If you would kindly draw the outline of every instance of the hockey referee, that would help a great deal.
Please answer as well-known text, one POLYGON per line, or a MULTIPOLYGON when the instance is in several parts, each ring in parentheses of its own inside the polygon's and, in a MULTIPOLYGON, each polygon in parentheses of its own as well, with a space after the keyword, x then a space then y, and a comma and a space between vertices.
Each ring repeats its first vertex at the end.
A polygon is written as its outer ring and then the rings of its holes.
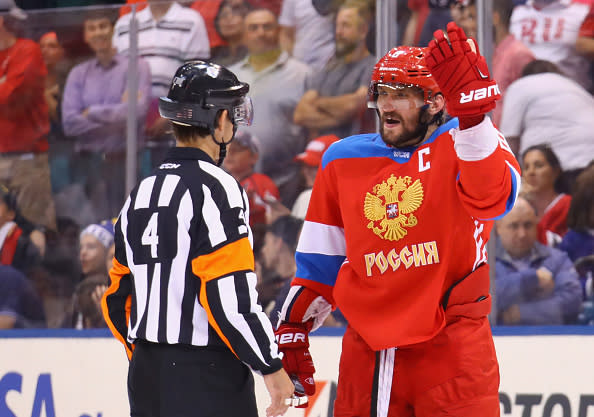
POLYGON ((288 410, 295 387, 283 369, 271 324, 257 303, 256 280, 247 195, 238 182, 219 167, 238 125, 250 125, 252 115, 251 100, 246 96, 249 87, 223 66, 200 61, 191 61, 180 67, 175 74, 167 97, 161 97, 159 107, 161 115, 171 120, 176 142, 161 165, 135 187, 126 201, 115 226, 115 255, 110 273, 111 283, 102 300, 103 313, 110 330, 125 346, 129 360, 128 389, 131 417, 258 417, 251 369, 262 375, 272 401, 266 411, 268 416, 282 415, 288 410))

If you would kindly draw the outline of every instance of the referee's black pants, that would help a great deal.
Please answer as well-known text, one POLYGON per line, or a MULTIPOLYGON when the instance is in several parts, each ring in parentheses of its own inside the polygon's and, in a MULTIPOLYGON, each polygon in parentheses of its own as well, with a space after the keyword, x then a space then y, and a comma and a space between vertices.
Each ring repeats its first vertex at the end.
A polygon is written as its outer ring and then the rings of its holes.
POLYGON ((254 381, 250 369, 240 361, 228 350, 224 351, 181 345, 157 344, 138 340, 129 366, 128 381, 128 393, 132 417, 258 417, 254 388, 254 381))

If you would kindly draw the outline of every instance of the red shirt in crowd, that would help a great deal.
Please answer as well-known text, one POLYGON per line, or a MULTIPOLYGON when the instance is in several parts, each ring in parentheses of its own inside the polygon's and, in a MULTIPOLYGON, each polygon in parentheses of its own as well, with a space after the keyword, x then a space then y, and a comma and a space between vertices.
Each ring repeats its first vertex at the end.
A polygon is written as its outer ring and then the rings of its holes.
POLYGON ((44 97, 45 81, 47 70, 43 60, 39 45, 32 40, 24 39, 18 39, 14 45, 0 52, 0 153, 15 152, 44 152, 48 150, 47 135, 50 129, 48 108, 44 97))

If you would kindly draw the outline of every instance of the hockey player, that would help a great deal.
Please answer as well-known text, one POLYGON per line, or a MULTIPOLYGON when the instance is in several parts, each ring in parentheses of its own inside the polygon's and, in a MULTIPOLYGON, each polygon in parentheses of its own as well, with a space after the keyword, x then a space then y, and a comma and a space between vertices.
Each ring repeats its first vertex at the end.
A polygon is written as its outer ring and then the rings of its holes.
POLYGON ((349 322, 343 339, 334 416, 420 417, 453 416, 499 416, 499 371, 487 315, 491 310, 486 245, 494 220, 512 208, 520 185, 519 167, 503 136, 495 129, 486 113, 493 109, 500 94, 476 45, 453 23, 448 24, 447 35, 439 30, 427 48, 402 47, 394 48, 375 65, 369 95, 369 106, 376 108, 380 121, 380 133, 351 136, 333 144, 323 156, 296 253, 297 273, 281 311, 277 335, 285 369, 303 385, 306 396, 315 393, 314 366, 308 350, 308 333, 320 326, 331 309, 338 307, 349 322), (456 118, 444 123, 444 110, 456 118))

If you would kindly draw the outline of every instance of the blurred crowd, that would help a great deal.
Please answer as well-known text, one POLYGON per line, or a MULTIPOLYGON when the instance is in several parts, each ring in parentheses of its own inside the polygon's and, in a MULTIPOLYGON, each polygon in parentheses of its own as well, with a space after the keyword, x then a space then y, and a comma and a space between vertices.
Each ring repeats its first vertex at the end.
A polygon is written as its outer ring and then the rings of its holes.
MULTIPOLYGON (((242 184, 249 197, 260 302, 274 323, 296 269, 294 255, 316 174, 324 152, 332 143, 353 134, 375 132, 375 112, 367 107, 368 88, 375 61, 375 0, 197 0, 193 3, 128 0, 126 5, 102 0, 0 0, 0 328, 104 328, 99 301, 108 284, 114 244, 113 225, 126 197, 126 158, 136 161, 137 179, 148 175, 174 143, 169 122, 158 115, 158 97, 166 95, 174 72, 185 60, 202 59, 225 65, 249 86, 255 112, 253 125, 238 131, 222 167, 242 184)), ((594 324, 594 108, 593 85, 594 33, 594 0, 493 0, 492 22, 494 46, 489 65, 503 96, 491 116, 521 164, 523 181, 518 202, 509 215, 496 221, 497 247, 495 253, 496 323, 509 325, 594 324)), ((397 20, 392 27, 400 45, 427 46, 434 30, 443 29, 450 20, 456 21, 469 36, 477 37, 478 13, 474 0, 398 0, 397 20)), ((337 310, 325 321, 328 326, 344 326, 345 318, 337 310)))

